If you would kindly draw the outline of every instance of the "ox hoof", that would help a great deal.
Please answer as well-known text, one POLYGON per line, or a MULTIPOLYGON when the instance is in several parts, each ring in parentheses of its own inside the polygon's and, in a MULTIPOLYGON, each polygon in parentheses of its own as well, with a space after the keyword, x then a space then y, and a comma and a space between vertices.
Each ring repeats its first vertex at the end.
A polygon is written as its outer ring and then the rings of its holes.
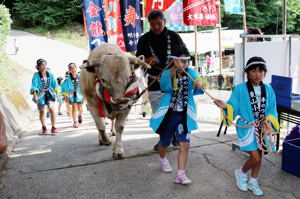
POLYGON ((106 146, 110 146, 112 142, 111 141, 107 141, 105 142, 101 140, 99 140, 99 144, 100 146, 105 145, 106 146))
POLYGON ((113 157, 115 160, 119 160, 124 159, 124 154, 119 154, 113 153, 113 157))

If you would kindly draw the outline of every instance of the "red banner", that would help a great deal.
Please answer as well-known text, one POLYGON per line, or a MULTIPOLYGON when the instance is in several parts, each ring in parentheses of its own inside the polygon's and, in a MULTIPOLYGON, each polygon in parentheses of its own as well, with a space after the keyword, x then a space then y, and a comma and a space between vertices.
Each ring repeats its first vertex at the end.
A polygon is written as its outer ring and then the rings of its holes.
POLYGON ((146 0, 145 15, 145 17, 147 17, 149 12, 153 10, 161 10, 163 12, 171 6, 175 1, 176 0, 146 0))
POLYGON ((121 0, 105 0, 105 6, 106 20, 107 28, 108 42, 111 43, 118 45, 123 51, 126 51, 123 33, 121 20, 120 1, 121 0))
POLYGON ((215 26, 220 23, 219 22, 219 9, 220 1, 218 0, 183 0, 183 11, 184 23, 185 25, 202 26, 215 26))

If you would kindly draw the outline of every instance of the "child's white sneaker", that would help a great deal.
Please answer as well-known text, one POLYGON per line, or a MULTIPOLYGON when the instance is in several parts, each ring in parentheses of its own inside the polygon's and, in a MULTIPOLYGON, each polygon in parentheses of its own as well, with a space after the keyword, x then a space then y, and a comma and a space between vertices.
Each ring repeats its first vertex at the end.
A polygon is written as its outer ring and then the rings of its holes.
POLYGON ((180 174, 182 175, 177 175, 175 181, 173 182, 180 184, 191 184, 192 182, 193 181, 189 179, 185 174, 180 174))
POLYGON ((167 172, 167 173, 172 172, 172 168, 171 165, 170 165, 168 160, 166 159, 162 161, 160 161, 160 167, 162 171, 167 172))
POLYGON ((254 195, 258 196, 262 196, 263 194, 263 192, 259 185, 257 180, 253 181, 249 180, 248 185, 249 190, 250 190, 252 191, 254 195))
POLYGON ((248 182, 248 177, 246 176, 241 175, 240 173, 240 169, 236 169, 235 171, 236 183, 238 187, 241 191, 248 191, 248 185, 247 180, 248 182))

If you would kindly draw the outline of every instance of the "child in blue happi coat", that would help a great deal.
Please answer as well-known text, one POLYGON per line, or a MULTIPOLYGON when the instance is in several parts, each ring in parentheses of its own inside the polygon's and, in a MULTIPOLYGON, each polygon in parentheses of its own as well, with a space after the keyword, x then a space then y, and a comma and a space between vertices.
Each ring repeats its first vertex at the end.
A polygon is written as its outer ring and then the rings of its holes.
POLYGON ((160 159, 160 167, 163 172, 172 172, 172 168, 166 157, 166 150, 172 141, 174 133, 179 144, 178 163, 178 169, 175 183, 184 184, 189 184, 193 182, 186 176, 185 171, 187 161, 190 142, 190 135, 192 130, 196 130, 198 128, 196 118, 196 108, 193 95, 198 94, 203 94, 202 90, 203 86, 202 81, 194 69, 188 67, 190 57, 187 48, 182 46, 176 50, 178 51, 173 53, 174 64, 171 68, 163 72, 160 81, 160 85, 161 89, 164 94, 160 103, 159 107, 153 115, 150 121, 150 126, 154 131, 160 135, 160 139, 158 147, 160 159), (193 79, 189 78, 183 71, 184 69, 193 79))
POLYGON ((47 130, 45 122, 45 107, 46 105, 49 109, 51 116, 51 125, 52 123, 51 133, 53 134, 57 132, 57 130, 55 126, 55 113, 54 104, 57 94, 57 92, 60 88, 54 76, 51 72, 47 71, 47 66, 46 68, 47 63, 46 60, 42 59, 38 59, 37 62, 36 67, 38 71, 38 72, 34 73, 32 80, 32 82, 30 92, 33 96, 33 100, 37 105, 37 107, 39 111, 39 115, 40 121, 42 125, 42 134, 46 134, 47 130))
POLYGON ((57 95, 58 97, 57 102, 59 103, 58 106, 58 115, 62 115, 61 108, 62 104, 64 101, 64 99, 62 95, 62 85, 63 77, 58 77, 57 79, 58 85, 59 83, 60 89, 58 91, 58 95, 57 95))
MULTIPOLYGON (((274 92, 271 86, 262 82, 267 72, 267 65, 264 59, 260 57, 253 57, 249 59, 245 68, 245 72, 247 75, 248 82, 236 85, 226 105, 222 100, 216 99, 214 102, 217 106, 225 110, 229 120, 233 121, 238 116, 237 124, 243 126, 248 126, 253 123, 257 122, 264 118, 265 118, 260 125, 256 125, 249 128, 244 128, 236 127, 238 139, 240 143, 240 149, 249 153, 250 157, 249 158, 240 169, 236 169, 235 172, 236 181, 238 188, 242 191, 246 191, 249 189, 256 195, 263 195, 263 192, 260 187, 257 180, 261 165, 262 156, 262 152, 260 144, 261 140, 258 136, 262 125, 266 125, 270 122, 275 133, 278 132, 279 126, 276 108, 276 100, 274 92), (250 178, 247 173, 248 171, 251 171, 250 178)), ((224 119, 225 123, 229 126, 230 122, 225 118, 224 119)))
POLYGON ((68 65, 69 71, 69 77, 65 79, 64 88, 64 95, 67 96, 69 104, 72 106, 72 112, 73 126, 74 128, 78 128, 80 126, 78 125, 82 123, 82 114, 83 110, 82 106, 83 102, 83 95, 80 88, 79 79, 79 75, 77 72, 77 67, 75 63, 71 63, 68 65), (76 115, 78 109, 78 121, 76 115))
POLYGON ((71 107, 69 103, 68 96, 68 92, 66 87, 67 83, 67 80, 70 74, 69 75, 69 71, 68 70, 65 74, 65 80, 62 82, 61 87, 61 92, 62 90, 61 95, 63 96, 66 107, 67 113, 67 114, 70 118, 72 114, 71 115, 72 110, 71 112, 71 107))

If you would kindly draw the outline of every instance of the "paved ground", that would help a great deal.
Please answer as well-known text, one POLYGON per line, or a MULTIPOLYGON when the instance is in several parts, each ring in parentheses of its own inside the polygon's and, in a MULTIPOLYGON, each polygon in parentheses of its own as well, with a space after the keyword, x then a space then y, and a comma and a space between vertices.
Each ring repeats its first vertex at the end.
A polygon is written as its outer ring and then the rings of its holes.
MULTIPOLYGON (((212 103, 206 95, 197 97, 199 116, 199 130, 193 132, 189 159, 187 168, 187 172, 193 181, 193 185, 187 186, 173 184, 176 172, 167 174, 160 172, 158 164, 158 154, 151 149, 159 137, 149 129, 149 115, 145 118, 141 118, 138 107, 131 113, 124 132, 123 140, 126 156, 125 160, 112 160, 112 146, 107 147, 98 145, 96 129, 88 112, 85 111, 83 125, 78 129, 73 129, 70 119, 65 115, 57 117, 59 132, 56 136, 39 136, 40 125, 37 119, 25 126, 27 130, 7 164, 5 170, 1 172, 0 198, 20 199, 51 198, 116 198, 120 199, 131 198, 173 198, 189 198, 193 199, 204 198, 257 198, 249 192, 243 193, 236 188, 233 172, 247 159, 247 154, 237 150, 232 152, 231 143, 236 141, 234 128, 230 128, 228 134, 217 138, 216 134, 219 127, 217 120, 220 114, 218 110, 212 103)), ((262 198, 284 198, 293 199, 300 198, 300 179, 281 170, 281 153, 275 153, 264 157, 260 181, 265 194, 262 198)), ((30 67, 34 67, 35 60, 41 56, 47 58, 48 54, 30 57, 28 53, 27 58, 21 57, 14 59, 30 67)), ((64 53, 55 53, 58 49, 63 48, 63 43, 53 48, 40 44, 57 58, 66 57, 64 53)), ((177 150, 171 147, 167 157, 176 171, 176 162, 177 150)), ((214 96, 225 100, 229 97, 229 92, 208 91, 214 96)), ((27 52, 31 48, 25 43, 22 49, 27 52)), ((67 64, 62 62, 63 72, 67 64)), ((30 54, 37 55, 35 50, 30 54)), ((70 54, 68 59, 74 60, 70 54)), ((17 40, 21 43, 21 36, 17 40)))
POLYGON ((36 60, 40 58, 44 58, 48 63, 47 67, 49 67, 53 73, 57 76, 63 76, 68 69, 67 65, 71 62, 75 62, 77 66, 81 65, 82 61, 87 58, 88 54, 88 50, 84 50, 75 46, 58 41, 35 35, 24 31, 13 30, 9 32, 8 41, 8 51, 10 58, 17 62, 27 69, 33 72, 36 72, 35 65, 36 67, 36 60), (16 55, 14 55, 11 49, 14 44, 14 39, 16 39, 16 45, 19 49, 16 55))
MULTIPOLYGON (((158 155, 151 149, 158 139, 148 126, 148 118, 143 118, 138 114, 134 113, 130 114, 123 137, 126 158, 122 160, 112 160, 112 147, 98 146, 96 129, 87 111, 84 116, 84 122, 79 129, 73 129, 70 120, 67 116, 58 116, 58 123, 59 133, 55 136, 38 136, 39 126, 38 121, 32 121, 18 146, 2 174, 0 198, 100 198, 208 198, 255 198, 250 192, 244 193, 239 191, 235 184, 233 173, 247 158, 246 154, 238 150, 232 152, 231 143, 235 140, 234 129, 230 128, 228 136, 215 137, 219 126, 218 122, 199 121, 200 130, 193 133, 187 171, 188 175, 192 178, 193 184, 189 186, 175 185, 173 181, 176 173, 165 174, 159 170, 158 161, 158 155)), ((281 171, 281 153, 265 156, 263 161, 260 180, 265 194, 264 198, 300 198, 300 179, 281 171)), ((168 157, 174 169, 176 169, 176 162, 177 150, 171 147, 168 157)))

